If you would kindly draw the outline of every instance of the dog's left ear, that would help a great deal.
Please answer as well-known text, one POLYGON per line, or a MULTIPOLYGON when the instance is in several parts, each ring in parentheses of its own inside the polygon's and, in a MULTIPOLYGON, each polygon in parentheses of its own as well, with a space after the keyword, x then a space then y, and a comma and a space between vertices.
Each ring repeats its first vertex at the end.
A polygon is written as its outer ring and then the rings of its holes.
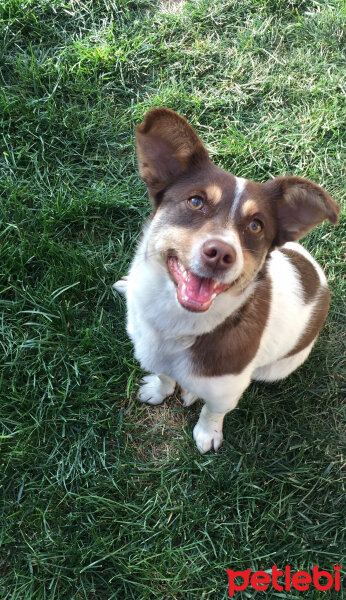
POLYGON ((150 196, 156 204, 159 193, 183 173, 193 168, 202 166, 210 161, 208 154, 197 134, 184 118, 168 108, 158 108, 150 110, 146 115, 143 122, 136 127, 136 141, 139 169, 142 178, 146 183, 150 196))
POLYGON ((277 234, 275 239, 273 245, 280 246, 288 241, 295 241, 306 235, 312 228, 327 219, 334 225, 338 222, 338 216, 341 209, 336 202, 318 185, 308 180, 298 177, 278 177, 269 181, 264 184, 270 199, 277 224, 277 234))

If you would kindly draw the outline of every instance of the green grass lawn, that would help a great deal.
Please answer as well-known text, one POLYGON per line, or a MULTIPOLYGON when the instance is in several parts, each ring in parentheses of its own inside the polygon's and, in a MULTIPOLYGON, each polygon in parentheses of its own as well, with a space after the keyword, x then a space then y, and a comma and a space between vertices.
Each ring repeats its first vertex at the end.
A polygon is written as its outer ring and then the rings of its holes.
MULTIPOLYGON (((270 569, 273 564, 311 571, 314 564, 331 572, 336 561, 345 566, 344 518, 346 505, 342 487, 342 376, 345 370, 342 331, 345 323, 343 243, 345 220, 336 228, 324 223, 303 242, 325 268, 333 295, 329 319, 309 360, 284 383, 251 386, 225 424, 225 441, 219 454, 199 455, 191 436, 200 406, 184 410, 178 398, 156 409, 138 405, 134 397, 142 373, 124 329, 125 301, 112 292, 111 284, 128 269, 143 220, 151 212, 145 188, 137 173, 132 130, 149 108, 164 105, 181 113, 195 126, 216 163, 238 175, 261 181, 280 174, 300 175, 320 183, 340 204, 344 198, 342 165, 345 128, 343 30, 344 4, 338 0, 205 0, 182 3, 133 0, 0 0, 1 225, 0 238, 1 367, 0 450, 0 600, 227 599, 227 569, 270 569)), ((236 599, 299 598, 312 600, 342 598, 342 592, 256 592, 239 592, 236 599)))

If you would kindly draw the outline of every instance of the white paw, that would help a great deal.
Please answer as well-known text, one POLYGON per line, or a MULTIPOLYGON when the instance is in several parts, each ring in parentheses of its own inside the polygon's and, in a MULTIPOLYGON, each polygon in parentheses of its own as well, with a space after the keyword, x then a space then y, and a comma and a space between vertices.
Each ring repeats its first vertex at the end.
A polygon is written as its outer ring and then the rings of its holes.
POLYGON ((153 405, 157 405, 162 403, 167 396, 171 395, 174 391, 175 387, 175 383, 173 380, 169 379, 162 380, 159 376, 155 375, 148 375, 143 378, 142 383, 138 392, 137 397, 139 401, 145 403, 153 405))
POLYGON ((198 421, 193 431, 193 435, 198 449, 201 454, 203 454, 213 449, 216 451, 220 448, 223 438, 222 430, 220 431, 216 430, 212 428, 207 428, 198 421))
POLYGON ((185 407, 191 406, 198 398, 196 395, 184 389, 182 389, 181 394, 183 405, 185 407))
POLYGON ((129 276, 123 276, 122 278, 112 285, 112 288, 121 294, 126 294, 128 282, 127 283, 128 277, 129 276))

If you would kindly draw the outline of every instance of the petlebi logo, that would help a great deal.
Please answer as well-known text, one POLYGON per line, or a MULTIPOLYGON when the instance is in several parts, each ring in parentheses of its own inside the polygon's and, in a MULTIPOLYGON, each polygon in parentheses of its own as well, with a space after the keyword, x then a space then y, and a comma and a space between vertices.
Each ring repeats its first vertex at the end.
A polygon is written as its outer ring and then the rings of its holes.
POLYGON ((291 572, 291 567, 287 565, 281 570, 275 565, 271 568, 271 572, 265 571, 253 571, 249 568, 243 571, 235 571, 231 569, 227 569, 229 581, 229 595, 232 599, 236 592, 245 590, 250 586, 253 590, 260 591, 266 591, 270 586, 277 591, 289 591, 293 590, 302 591, 310 590, 310 586, 320 591, 326 591, 332 588, 336 591, 340 591, 340 578, 341 564, 333 565, 334 572, 320 570, 318 566, 313 566, 312 575, 306 571, 291 572))

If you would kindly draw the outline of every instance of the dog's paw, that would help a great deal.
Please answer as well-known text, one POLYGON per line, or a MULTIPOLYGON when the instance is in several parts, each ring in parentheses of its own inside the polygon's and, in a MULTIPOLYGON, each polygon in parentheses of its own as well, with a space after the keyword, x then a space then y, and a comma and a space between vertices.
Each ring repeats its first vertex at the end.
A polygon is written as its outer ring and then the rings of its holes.
POLYGON ((184 389, 182 389, 181 394, 183 405, 185 407, 191 406, 198 398, 196 395, 184 389))
POLYGON ((123 276, 122 278, 112 285, 112 288, 118 292, 118 293, 123 294, 125 295, 127 290, 128 281, 128 276, 123 276))
POLYGON ((158 375, 148 375, 143 378, 142 383, 138 392, 137 397, 140 402, 145 403, 152 405, 158 405, 162 403, 167 396, 171 395, 174 391, 175 387, 175 383, 173 380, 166 378, 163 381, 158 375))
POLYGON ((212 428, 207 428, 202 424, 198 421, 194 428, 193 432, 193 436, 196 443, 198 449, 201 454, 203 454, 213 449, 216 451, 220 448, 223 440, 223 436, 222 431, 215 430, 212 428))

